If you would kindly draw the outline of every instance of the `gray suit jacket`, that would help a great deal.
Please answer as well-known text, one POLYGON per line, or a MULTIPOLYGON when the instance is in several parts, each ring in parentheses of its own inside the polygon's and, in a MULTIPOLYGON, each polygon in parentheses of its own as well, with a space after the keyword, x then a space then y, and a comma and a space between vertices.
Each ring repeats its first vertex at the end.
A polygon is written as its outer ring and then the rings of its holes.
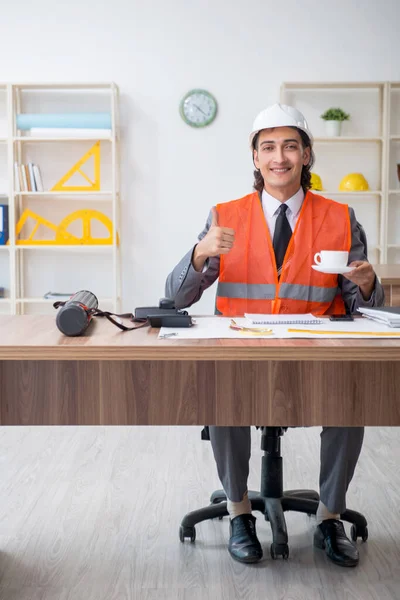
MULTIPOLYGON (((166 297, 174 300, 177 308, 188 308, 200 299, 204 291, 216 281, 219 275, 220 261, 219 257, 212 257, 207 260, 202 272, 197 272, 192 265, 193 246, 185 255, 168 276, 166 283, 165 292, 166 297)), ((359 307, 383 306, 384 302, 384 293, 381 285, 376 277, 375 288, 369 300, 364 299, 357 285, 340 275, 338 275, 338 283, 347 311, 353 313, 359 307)), ((362 239, 362 231, 356 219, 353 208, 349 208, 352 240, 349 256, 349 263, 358 260, 367 261, 366 249, 362 239)), ((198 237, 198 242, 205 236, 211 225, 212 215, 210 211, 205 227, 198 237)))

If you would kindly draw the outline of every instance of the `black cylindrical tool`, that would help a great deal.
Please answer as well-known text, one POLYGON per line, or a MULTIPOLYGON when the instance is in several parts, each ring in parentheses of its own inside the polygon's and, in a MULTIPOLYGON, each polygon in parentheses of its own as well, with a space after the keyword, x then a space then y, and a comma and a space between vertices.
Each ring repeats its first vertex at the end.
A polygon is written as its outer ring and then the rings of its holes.
POLYGON ((82 290, 74 294, 60 309, 57 314, 56 320, 56 324, 59 330, 64 334, 68 336, 78 336, 83 334, 92 320, 92 315, 93 309, 98 309, 98 299, 91 291, 82 290))

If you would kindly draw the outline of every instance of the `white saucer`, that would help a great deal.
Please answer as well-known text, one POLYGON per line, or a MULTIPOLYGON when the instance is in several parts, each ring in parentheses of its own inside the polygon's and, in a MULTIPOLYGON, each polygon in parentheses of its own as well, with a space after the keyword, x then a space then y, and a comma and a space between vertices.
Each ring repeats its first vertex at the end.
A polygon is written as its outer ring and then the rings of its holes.
POLYGON ((333 267, 318 265, 312 265, 312 268, 317 271, 320 272, 328 274, 343 274, 348 273, 354 270, 356 268, 354 267, 345 266, 347 267, 333 267))

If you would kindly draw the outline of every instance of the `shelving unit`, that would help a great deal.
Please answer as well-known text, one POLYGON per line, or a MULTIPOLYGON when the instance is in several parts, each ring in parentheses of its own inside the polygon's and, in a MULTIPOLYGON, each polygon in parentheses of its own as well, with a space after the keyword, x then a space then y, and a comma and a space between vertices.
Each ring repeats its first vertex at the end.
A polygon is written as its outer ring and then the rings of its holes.
POLYGON ((329 137, 315 137, 313 141, 322 143, 326 142, 327 143, 332 143, 336 142, 340 143, 353 142, 374 142, 379 143, 383 141, 383 137, 366 137, 358 136, 360 137, 338 136, 333 136, 329 137))
POLYGON ((15 197, 24 196, 44 197, 67 196, 74 197, 78 198, 85 197, 86 201, 90 197, 93 199, 97 200, 97 198, 93 198, 99 196, 109 196, 114 193, 111 191, 106 191, 86 192, 84 191, 80 192, 76 192, 48 191, 40 192, 24 191, 22 192, 15 192, 14 195, 15 197))
POLYGON ((400 172, 396 172, 400 163, 400 82, 390 82, 388 85, 388 104, 389 126, 388 157, 387 173, 388 187, 387 236, 388 244, 387 263, 400 263, 400 172))
MULTIPOLYGON (((10 147, 9 138, 8 108, 9 102, 9 86, 6 84, 0 84, 0 194, 2 197, 0 203, 4 204, 9 202, 9 172, 8 168, 10 147)), ((10 313, 11 309, 10 290, 10 265, 12 257, 8 246, 0 245, 0 287, 5 289, 6 298, 0 297, 0 314, 10 313)))
MULTIPOLYGON (((54 303, 54 299, 39 298, 41 297, 37 298, 21 298, 17 299, 17 304, 47 304, 51 305, 54 303)), ((102 297, 98 298, 100 304, 101 303, 110 303, 112 302, 112 298, 100 298, 102 297)))
POLYGON ((39 137, 17 136, 13 138, 14 142, 28 143, 35 142, 61 142, 59 141, 66 142, 73 142, 90 141, 94 142, 99 140, 104 141, 112 141, 112 138, 104 137, 69 137, 39 137))
MULTIPOLYGON (((114 83, 64 83, 60 84, 32 83, 0 83, 0 154, 5 147, 5 159, 0 166, 0 193, 7 193, 9 209, 9 242, 7 246, 0 246, 0 272, 5 281, 0 280, 0 287, 6 288, 7 298, 0 298, 0 313, 8 312, 15 314, 51 312, 53 301, 43 297, 47 291, 70 293, 87 288, 96 293, 101 309, 119 312, 121 291, 119 236, 120 226, 120 206, 118 88, 114 83), (77 210, 96 210, 108 216, 112 223, 112 244, 36 245, 17 243, 16 224, 27 207, 56 226, 71 213, 77 210), (45 137, 31 136, 17 129, 17 115, 21 113, 76 113, 92 112, 109 112, 111 116, 111 136, 65 137, 61 136, 45 137), (98 141, 100 141, 101 161, 101 189, 97 191, 51 191, 52 186, 98 141), (20 191, 15 188, 14 163, 26 164, 30 161, 39 165, 44 183, 44 192, 20 191)), ((106 228, 100 221, 92 222, 92 227, 101 230, 106 228)), ((79 237, 76 228, 84 229, 82 222, 75 222, 73 234, 79 237)), ((92 164, 88 161, 89 173, 92 164)), ((42 235, 39 225, 38 236, 42 235)), ((96 234, 104 238, 103 233, 96 234)))
POLYGON ((354 208, 357 218, 363 225, 367 234, 370 261, 376 264, 400 263, 400 184, 397 180, 396 164, 400 162, 400 82, 332 82, 322 83, 284 82, 281 87, 281 102, 297 107, 305 116, 314 135, 316 162, 313 169, 322 179, 324 190, 318 193, 350 205, 354 208), (324 122, 319 116, 329 107, 340 107, 350 114, 350 120, 343 123, 343 135, 335 137, 324 136, 324 122), (347 192, 337 191, 342 178, 351 172, 361 172, 366 178, 371 189, 364 192, 347 192))

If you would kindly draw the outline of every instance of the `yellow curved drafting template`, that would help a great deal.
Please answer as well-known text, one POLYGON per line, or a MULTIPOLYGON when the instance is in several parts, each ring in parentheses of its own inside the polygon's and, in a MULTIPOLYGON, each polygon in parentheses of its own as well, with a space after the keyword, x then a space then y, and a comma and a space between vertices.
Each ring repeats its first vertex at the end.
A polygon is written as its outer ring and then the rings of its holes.
MULTIPOLYGON (((111 220, 105 215, 99 211, 89 209, 85 210, 79 210, 72 213, 63 219, 58 228, 58 235, 59 235, 66 239, 69 234, 66 230, 75 220, 82 220, 82 237, 79 242, 82 245, 110 245, 113 243, 112 226, 111 220), (92 220, 98 220, 105 226, 109 233, 109 236, 105 238, 94 238, 91 234, 91 230, 92 220)), ((66 241, 65 244, 75 244, 71 241, 66 241)))
POLYGON ((100 141, 97 141, 88 151, 51 189, 51 191, 63 191, 67 192, 78 191, 100 191, 100 141), (94 182, 81 170, 82 165, 89 160, 93 154, 94 160, 94 182), (63 185, 76 173, 78 173, 89 182, 89 185, 83 186, 74 185, 70 186, 63 185))
POLYGON ((21 216, 16 227, 16 236, 18 237, 29 218, 32 218, 35 222, 34 226, 29 236, 25 239, 21 238, 16 240, 16 245, 112 245, 113 241, 113 226, 111 220, 105 215, 99 211, 89 209, 76 211, 64 218, 58 226, 30 210, 26 209, 21 216), (93 220, 98 220, 105 226, 109 234, 109 237, 98 238, 92 237, 91 228, 93 220), (41 225, 49 229, 54 233, 54 239, 36 240, 33 238, 41 225), (79 237, 68 232, 67 228, 76 221, 82 220, 82 236, 79 237))

